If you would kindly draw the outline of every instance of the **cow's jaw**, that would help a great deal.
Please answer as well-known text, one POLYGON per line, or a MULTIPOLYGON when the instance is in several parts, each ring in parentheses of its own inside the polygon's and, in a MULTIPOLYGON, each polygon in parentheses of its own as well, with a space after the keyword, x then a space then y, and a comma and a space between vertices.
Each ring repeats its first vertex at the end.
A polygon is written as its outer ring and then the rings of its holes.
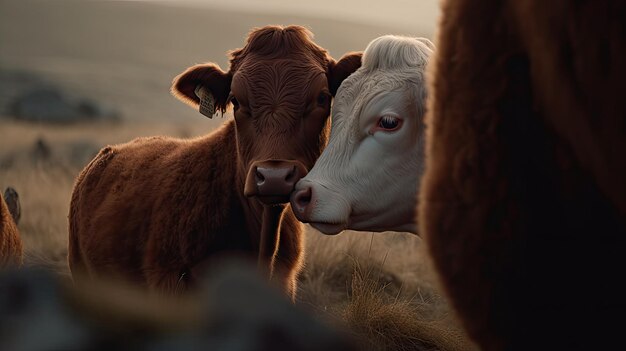
POLYGON ((397 211, 386 211, 367 213, 360 215, 351 216, 348 229, 359 231, 378 232, 392 231, 403 232, 417 233, 417 223, 415 220, 415 214, 414 207, 416 204, 412 201, 408 201, 404 208, 397 208, 397 211))
POLYGON ((309 224, 316 229, 324 234, 329 235, 335 235, 341 232, 346 229, 346 224, 340 223, 336 224, 330 223, 313 222, 309 224))

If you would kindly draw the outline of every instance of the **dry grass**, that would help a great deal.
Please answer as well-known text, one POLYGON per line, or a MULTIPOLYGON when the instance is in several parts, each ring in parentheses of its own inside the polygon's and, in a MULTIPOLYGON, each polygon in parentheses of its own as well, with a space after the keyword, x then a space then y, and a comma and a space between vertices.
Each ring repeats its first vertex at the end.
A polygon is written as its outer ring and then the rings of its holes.
POLYGON ((357 265, 352 278, 352 294, 343 313, 343 318, 350 328, 363 342, 363 349, 372 350, 465 350, 469 347, 460 329, 454 326, 455 322, 441 301, 421 299, 410 299, 402 298, 399 294, 391 298, 385 291, 385 286, 375 275, 377 268, 364 268, 357 265))
POLYGON ((324 236, 311 229, 308 236, 307 251, 307 265, 302 279, 300 297, 301 301, 321 315, 340 319, 361 342, 362 350, 470 350, 475 348, 466 338, 444 298, 439 294, 435 276, 425 253, 421 238, 405 233, 388 233, 380 234, 356 232, 346 232, 334 237, 324 236))
MULTIPOLYGON (((353 232, 345 232, 336 236, 324 236, 308 226, 306 267, 301 277, 297 303, 330 322, 344 324, 361 340, 363 350, 469 350, 475 348, 461 332, 437 286, 435 278, 419 237, 406 233, 386 233, 380 234, 353 232)), ((10 123, 0 123, 0 188, 13 185, 19 193, 22 204, 22 220, 19 225, 26 253, 25 264, 43 267, 64 277, 69 277, 66 259, 67 251, 67 214, 74 178, 83 166, 72 159, 66 152, 83 144, 76 142, 83 141, 94 147, 126 141, 138 136, 160 134, 179 136, 192 136, 205 133, 207 129, 196 125, 140 124, 58 127, 52 128, 10 123), (34 145, 39 138, 45 139, 50 146, 51 156, 47 159, 38 158, 34 153, 34 145)))

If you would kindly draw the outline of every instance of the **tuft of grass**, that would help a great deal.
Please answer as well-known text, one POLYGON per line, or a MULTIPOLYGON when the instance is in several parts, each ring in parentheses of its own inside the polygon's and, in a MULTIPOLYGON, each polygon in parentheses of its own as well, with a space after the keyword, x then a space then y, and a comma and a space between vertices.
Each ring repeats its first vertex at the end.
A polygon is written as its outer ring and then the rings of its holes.
POLYGON ((307 233, 307 264, 301 280, 299 303, 310 308, 321 317, 346 328, 360 341, 362 350, 444 350, 449 351, 476 350, 476 346, 470 342, 440 291, 431 263, 425 252, 420 238, 407 233, 387 233, 379 234, 347 231, 335 236, 324 236, 310 227, 307 233))
POLYGON ((422 351, 443 350, 453 351, 474 349, 460 330, 449 317, 447 313, 439 314, 433 309, 433 304, 423 300, 403 299, 399 294, 394 297, 390 296, 385 290, 386 284, 380 282, 375 272, 382 267, 365 267, 355 261, 354 272, 352 279, 352 294, 342 316, 349 328, 361 342, 363 350, 401 350, 418 350, 422 351))

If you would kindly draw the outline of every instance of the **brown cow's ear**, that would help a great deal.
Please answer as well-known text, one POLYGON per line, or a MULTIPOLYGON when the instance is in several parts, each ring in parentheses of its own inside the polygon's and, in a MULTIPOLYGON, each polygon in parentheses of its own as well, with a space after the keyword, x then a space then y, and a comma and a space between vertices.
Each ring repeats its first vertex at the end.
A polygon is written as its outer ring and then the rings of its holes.
POLYGON ((335 96, 336 92, 343 81, 345 79, 351 74, 357 70, 361 65, 362 52, 352 52, 344 55, 339 61, 335 62, 331 62, 329 69, 328 81, 331 94, 335 96))
POLYGON ((200 86, 208 90, 213 97, 215 105, 215 110, 224 113, 226 109, 230 92, 231 75, 222 71, 216 64, 210 63, 192 66, 174 78, 170 93, 183 102, 197 109, 199 106, 200 100, 196 93, 200 86))

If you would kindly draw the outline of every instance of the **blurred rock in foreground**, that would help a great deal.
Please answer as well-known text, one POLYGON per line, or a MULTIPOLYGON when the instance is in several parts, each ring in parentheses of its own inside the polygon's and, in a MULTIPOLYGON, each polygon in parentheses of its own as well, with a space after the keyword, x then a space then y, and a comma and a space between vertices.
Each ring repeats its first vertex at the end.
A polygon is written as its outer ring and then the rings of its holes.
POLYGON ((351 340, 341 332, 322 324, 293 305, 279 292, 258 277, 253 268, 237 264, 229 264, 212 274, 204 289, 194 295, 176 299, 152 296, 119 285, 96 282, 87 286, 75 286, 43 271, 26 269, 1 272, 0 277, 0 349, 17 351, 56 350, 235 350, 239 351, 270 350, 355 350, 351 340))

